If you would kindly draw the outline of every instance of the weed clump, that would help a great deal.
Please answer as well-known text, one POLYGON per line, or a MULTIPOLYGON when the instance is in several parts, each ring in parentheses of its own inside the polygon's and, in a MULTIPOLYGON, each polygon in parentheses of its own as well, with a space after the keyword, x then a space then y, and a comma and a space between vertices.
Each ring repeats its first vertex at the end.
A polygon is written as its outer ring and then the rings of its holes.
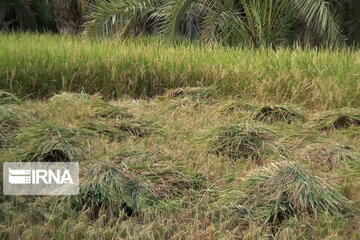
POLYGON ((127 120, 110 121, 106 121, 100 120, 90 121, 86 122, 83 126, 84 128, 109 137, 111 140, 120 141, 124 139, 129 136, 143 137, 151 134, 157 131, 157 127, 150 121, 141 121, 133 119, 125 119, 127 120))
POLYGON ((275 133, 263 125, 252 123, 246 123, 244 124, 240 124, 229 126, 221 127, 214 129, 208 134, 202 138, 202 141, 206 141, 208 143, 209 153, 226 156, 233 160, 240 159, 247 159, 249 158, 259 160, 267 153, 272 153, 279 150, 275 142, 275 133))
POLYGON ((333 215, 352 216, 357 214, 358 210, 350 204, 349 200, 336 191, 321 179, 310 174, 304 170, 294 162, 282 162, 264 168, 260 171, 252 174, 246 181, 243 189, 244 195, 242 203, 248 208, 254 220, 275 225, 298 214, 314 216, 320 212, 327 212, 333 215))
POLYGON ((116 165, 106 162, 94 167, 87 176, 85 176, 79 189, 79 195, 71 197, 70 198, 71 207, 77 211, 87 211, 91 219, 96 219, 100 213, 106 213, 107 218, 118 217, 122 211, 129 217, 137 214, 140 208, 139 199, 140 195, 144 190, 140 185, 136 178, 128 173, 119 169, 116 165))
POLYGON ((356 127, 360 126, 360 109, 350 108, 342 108, 344 109, 339 109, 332 111, 327 112, 323 114, 319 118, 314 121, 316 121, 315 126, 322 131, 336 130, 340 130, 345 129, 352 127, 356 127))
POLYGON ((53 162, 63 162, 78 161, 84 158, 84 151, 82 147, 81 135, 78 131, 53 125, 38 125, 34 126, 21 128, 17 134, 16 139, 21 148, 19 156, 20 160, 30 162, 34 161, 53 162))
POLYGON ((0 91, 0 105, 9 104, 20 104, 21 102, 14 94, 1 90, 0 91))
POLYGON ((292 122, 299 121, 303 122, 307 119, 305 117, 301 112, 301 111, 292 106, 286 105, 278 105, 274 106, 265 106, 261 108, 254 118, 254 120, 262 121, 270 123, 281 122, 285 122, 289 124, 294 123, 292 122))

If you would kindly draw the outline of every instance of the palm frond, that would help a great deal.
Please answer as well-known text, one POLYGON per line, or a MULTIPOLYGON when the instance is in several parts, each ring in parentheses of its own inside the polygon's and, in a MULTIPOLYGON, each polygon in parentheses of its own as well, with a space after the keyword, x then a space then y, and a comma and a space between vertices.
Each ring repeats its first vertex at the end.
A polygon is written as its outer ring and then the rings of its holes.
POLYGON ((321 0, 292 0, 293 7, 298 14, 301 19, 306 23, 306 28, 310 29, 323 39, 326 43, 331 44, 338 42, 340 38, 340 30, 335 16, 331 9, 329 1, 321 0))
POLYGON ((158 6, 163 2, 160 0, 148 0, 144 1, 136 0, 114 0, 110 2, 105 0, 100 0, 93 4, 90 5, 90 13, 86 16, 85 30, 83 34, 88 39, 99 37, 111 36, 120 30, 122 30, 122 35, 126 35, 126 34, 134 23, 135 22, 143 18, 157 6, 158 6))
POLYGON ((179 33, 180 29, 181 22, 183 19, 186 13, 194 2, 196 1, 194 0, 173 0, 161 6, 161 8, 156 12, 152 14, 152 17, 162 19, 162 23, 160 28, 160 32, 163 33, 169 33, 173 35, 173 36, 179 33))

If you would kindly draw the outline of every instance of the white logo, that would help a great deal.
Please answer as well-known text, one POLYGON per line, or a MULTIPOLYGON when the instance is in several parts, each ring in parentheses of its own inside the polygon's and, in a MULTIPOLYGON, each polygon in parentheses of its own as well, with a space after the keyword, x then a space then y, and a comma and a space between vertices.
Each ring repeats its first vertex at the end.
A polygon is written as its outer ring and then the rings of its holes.
POLYGON ((65 170, 61 174, 61 170, 57 169, 55 174, 53 170, 37 169, 39 170, 26 170, 20 169, 14 170, 10 168, 9 167, 8 173, 9 171, 9 183, 12 184, 38 184, 42 181, 45 184, 52 184, 54 180, 55 184, 74 184, 74 183, 70 174, 69 170, 65 170))
POLYGON ((5 195, 76 195, 79 191, 79 164, 75 162, 5 162, 3 165, 3 191, 5 195))

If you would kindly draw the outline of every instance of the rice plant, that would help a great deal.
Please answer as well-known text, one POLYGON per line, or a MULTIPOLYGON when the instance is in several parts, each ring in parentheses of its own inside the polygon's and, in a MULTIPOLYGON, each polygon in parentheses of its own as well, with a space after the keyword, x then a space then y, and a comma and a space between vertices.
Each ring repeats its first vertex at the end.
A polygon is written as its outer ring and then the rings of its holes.
POLYGON ((14 130, 18 129, 22 126, 26 126, 31 120, 30 119, 29 113, 24 109, 20 107, 12 105, 0 105, 0 148, 6 146, 10 143, 10 139, 12 134, 14 130))
POLYGON ((64 111, 73 112, 72 117, 77 118, 99 118, 97 117, 105 118, 118 119, 129 118, 133 117, 131 113, 125 108, 121 106, 114 106, 109 103, 104 101, 100 95, 89 95, 83 92, 79 93, 72 93, 64 92, 54 96, 49 100, 52 112, 56 112, 60 113, 64 111))
POLYGON ((265 106, 260 109, 254 118, 254 120, 262 121, 270 123, 273 123, 281 121, 290 124, 296 121, 300 121, 302 122, 306 120, 305 116, 304 115, 301 111, 294 107, 289 105, 277 105, 275 106, 265 106))
POLYGON ((96 120, 98 121, 91 121, 84 123, 83 128, 87 129, 101 135, 109 137, 111 140, 116 141, 120 141, 125 139, 128 135, 127 133, 123 131, 114 124, 115 123, 96 120))
POLYGON ((339 109, 331 111, 326 112, 322 114, 316 119, 312 120, 314 121, 313 125, 318 129, 324 131, 335 130, 339 130, 346 129, 350 127, 356 127, 360 126, 360 109, 354 108, 341 108, 343 109, 339 109))
POLYGON ((70 200, 71 207, 75 210, 80 212, 85 210, 89 211, 89 217, 92 219, 96 219, 100 212, 106 213, 109 218, 118 217, 122 211, 129 217, 137 214, 140 209, 139 196, 144 190, 135 177, 126 172, 123 171, 115 165, 108 162, 102 162, 92 167, 92 170, 82 179, 79 191, 79 195, 65 198, 66 200, 70 200))
POLYGON ((171 156, 165 155, 160 151, 121 151, 115 156, 119 161, 126 166, 126 169, 134 175, 138 177, 140 180, 149 184, 149 190, 156 198, 160 199, 164 198, 168 199, 182 196, 186 192, 192 190, 199 190, 204 187, 205 183, 204 178, 201 174, 187 167, 184 162, 179 159, 175 159, 171 156))
POLYGON ((269 102, 298 104, 314 109, 325 110, 344 107, 358 107, 360 102, 360 91, 358 91, 356 75, 358 52, 354 50, 341 49, 337 51, 315 50, 294 47, 291 51, 287 48, 277 48, 275 52, 272 48, 261 48, 257 50, 246 48, 229 48, 215 45, 211 50, 206 46, 183 42, 177 44, 160 37, 147 37, 115 42, 106 41, 93 43, 89 41, 80 41, 77 37, 33 34, 0 34, 0 72, 0 88, 15 93, 20 97, 45 98, 62 91, 79 92, 83 90, 91 95, 99 92, 107 98, 116 98, 126 95, 132 97, 152 97, 162 94, 166 89, 187 88, 213 85, 219 90, 217 96, 236 96, 245 101, 269 102), (32 63, 24 68, 24 62, 32 63))
POLYGON ((299 148, 296 152, 297 155, 304 159, 311 160, 311 162, 321 164, 319 165, 324 165, 328 166, 329 170, 337 169, 346 165, 355 165, 360 164, 360 154, 358 150, 354 146, 348 145, 343 144, 320 137, 305 146, 299 148))
POLYGON ((85 153, 82 136, 80 132, 76 130, 61 127, 54 125, 42 124, 44 125, 37 125, 21 128, 16 135, 16 140, 19 145, 19 155, 18 157, 20 161, 24 161, 31 162, 35 161, 54 162, 58 162, 65 161, 63 162, 79 161, 85 159, 85 153))
POLYGON ((173 89, 167 90, 164 95, 158 97, 159 99, 164 100, 175 99, 180 98, 185 99, 189 99, 193 101, 198 101, 215 97, 217 92, 214 86, 203 88, 205 87, 190 87, 173 89))
POLYGON ((260 160, 267 154, 276 152, 280 152, 283 150, 275 143, 276 137, 274 132, 264 125, 250 122, 227 126, 219 127, 212 130, 207 134, 199 139, 202 141, 207 142, 208 146, 208 152, 217 155, 223 155, 233 160, 242 159, 253 159, 260 160))
POLYGON ((340 174, 344 177, 348 179, 354 178, 359 179, 360 177, 360 157, 356 160, 358 161, 352 161, 346 162, 344 167, 340 169, 340 174))
POLYGON ((105 102, 103 102, 101 103, 95 104, 94 109, 94 116, 97 117, 115 119, 119 119, 132 118, 133 116, 126 108, 118 106, 115 106, 105 102))
POLYGON ((351 202, 335 190, 322 179, 312 175, 303 169, 294 162, 285 162, 275 163, 249 175, 239 190, 234 187, 223 192, 223 198, 220 199, 220 204, 224 203, 243 206, 248 212, 249 218, 262 224, 268 224, 274 226, 278 225, 285 220, 289 219, 297 215, 308 215, 313 217, 322 212, 327 212, 332 215, 349 217, 358 215, 359 210, 350 203, 351 202))
POLYGON ((0 105, 7 104, 20 104, 21 102, 14 94, 1 90, 0 91, 0 105))
POLYGON ((115 141, 120 141, 130 136, 142 137, 147 136, 158 131, 158 127, 154 125, 151 121, 143 121, 132 119, 127 119, 123 120, 114 121, 108 120, 109 121, 100 120, 95 120, 86 122, 83 124, 83 128, 90 130, 99 134, 107 136, 111 139, 115 141))
POLYGON ((227 113, 228 114, 233 112, 237 110, 244 111, 248 112, 256 110, 257 107, 254 105, 246 101, 238 99, 231 99, 233 100, 228 100, 223 102, 219 108, 218 110, 223 113, 227 113))

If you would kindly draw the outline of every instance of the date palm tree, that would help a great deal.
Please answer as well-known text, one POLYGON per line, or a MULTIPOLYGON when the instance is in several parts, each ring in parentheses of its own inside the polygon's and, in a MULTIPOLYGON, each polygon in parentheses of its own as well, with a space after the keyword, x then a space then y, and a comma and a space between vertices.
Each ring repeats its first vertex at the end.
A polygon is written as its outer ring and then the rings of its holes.
POLYGON ((331 3, 325 0, 110 0, 99 0, 91 6, 91 11, 87 18, 84 35, 89 38, 93 38, 113 35, 124 36, 133 34, 139 23, 144 23, 143 31, 149 31, 149 27, 154 32, 176 36, 181 35, 189 37, 196 37, 207 42, 215 41, 231 45, 243 44, 252 46, 290 44, 299 39, 304 43, 331 44, 342 42, 342 35, 338 18, 331 3))

